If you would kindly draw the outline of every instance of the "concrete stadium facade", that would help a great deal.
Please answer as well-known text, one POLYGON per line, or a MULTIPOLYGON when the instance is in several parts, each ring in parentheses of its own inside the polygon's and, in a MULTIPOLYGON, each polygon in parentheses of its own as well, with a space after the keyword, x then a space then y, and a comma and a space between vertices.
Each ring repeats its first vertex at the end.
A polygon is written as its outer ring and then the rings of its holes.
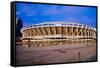
POLYGON ((96 29, 87 25, 79 24, 79 23, 63 22, 46 22, 48 23, 43 23, 32 25, 28 27, 25 27, 21 29, 22 37, 23 45, 28 46, 32 45, 33 46, 46 46, 57 45, 72 44, 77 43, 81 42, 79 43, 91 42, 95 42, 96 40, 96 29))

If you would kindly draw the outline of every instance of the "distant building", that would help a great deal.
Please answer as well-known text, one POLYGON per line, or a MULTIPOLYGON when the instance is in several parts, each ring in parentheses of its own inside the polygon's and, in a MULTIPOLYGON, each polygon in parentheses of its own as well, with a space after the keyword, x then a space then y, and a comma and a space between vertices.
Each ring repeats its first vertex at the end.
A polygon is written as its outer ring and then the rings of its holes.
POLYGON ((27 45, 40 46, 56 45, 60 45, 61 43, 61 45, 65 43, 66 44, 71 43, 82 42, 86 42, 86 40, 93 40, 93 42, 96 38, 96 29, 87 25, 80 24, 76 23, 60 22, 50 22, 46 23, 43 23, 32 25, 28 27, 25 27, 21 29, 23 44, 23 45, 27 45))

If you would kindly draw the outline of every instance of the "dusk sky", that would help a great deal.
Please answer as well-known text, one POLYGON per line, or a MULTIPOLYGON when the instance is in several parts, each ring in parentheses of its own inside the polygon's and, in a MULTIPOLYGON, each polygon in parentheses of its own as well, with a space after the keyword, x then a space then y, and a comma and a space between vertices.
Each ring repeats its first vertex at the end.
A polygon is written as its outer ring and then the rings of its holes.
POLYGON ((96 27, 96 7, 90 7, 74 6, 65 6, 59 5, 61 6, 57 5, 48 5, 46 4, 42 5, 44 4, 40 4, 24 3, 16 3, 16 16, 17 18, 21 18, 23 22, 23 25, 26 26, 39 23, 48 22, 72 22, 77 23, 84 24, 94 27, 96 27))

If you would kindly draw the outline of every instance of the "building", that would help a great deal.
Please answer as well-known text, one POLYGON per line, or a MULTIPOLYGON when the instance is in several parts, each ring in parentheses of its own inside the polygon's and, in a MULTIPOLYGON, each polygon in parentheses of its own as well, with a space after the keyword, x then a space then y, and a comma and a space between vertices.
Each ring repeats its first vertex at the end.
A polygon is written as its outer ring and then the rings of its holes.
POLYGON ((61 22, 46 22, 48 23, 43 23, 32 25, 27 27, 23 27, 21 30, 23 43, 24 46, 46 46, 61 45, 72 44, 72 45, 76 43, 84 43, 84 45, 87 41, 89 44, 89 42, 91 43, 96 42, 96 29, 87 25, 75 23, 61 22))

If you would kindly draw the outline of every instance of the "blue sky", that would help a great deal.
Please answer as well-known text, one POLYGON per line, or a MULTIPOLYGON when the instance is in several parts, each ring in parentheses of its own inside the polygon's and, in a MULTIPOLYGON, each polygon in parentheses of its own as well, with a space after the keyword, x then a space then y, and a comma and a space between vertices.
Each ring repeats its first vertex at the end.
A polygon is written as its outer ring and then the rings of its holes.
POLYGON ((84 24, 94 27, 96 27, 96 7, 89 7, 73 6, 64 6, 54 5, 40 4, 24 3, 16 3, 16 16, 17 18, 21 18, 23 22, 23 25, 26 26, 39 23, 48 22, 56 22, 54 21, 59 22, 71 22, 84 24))

